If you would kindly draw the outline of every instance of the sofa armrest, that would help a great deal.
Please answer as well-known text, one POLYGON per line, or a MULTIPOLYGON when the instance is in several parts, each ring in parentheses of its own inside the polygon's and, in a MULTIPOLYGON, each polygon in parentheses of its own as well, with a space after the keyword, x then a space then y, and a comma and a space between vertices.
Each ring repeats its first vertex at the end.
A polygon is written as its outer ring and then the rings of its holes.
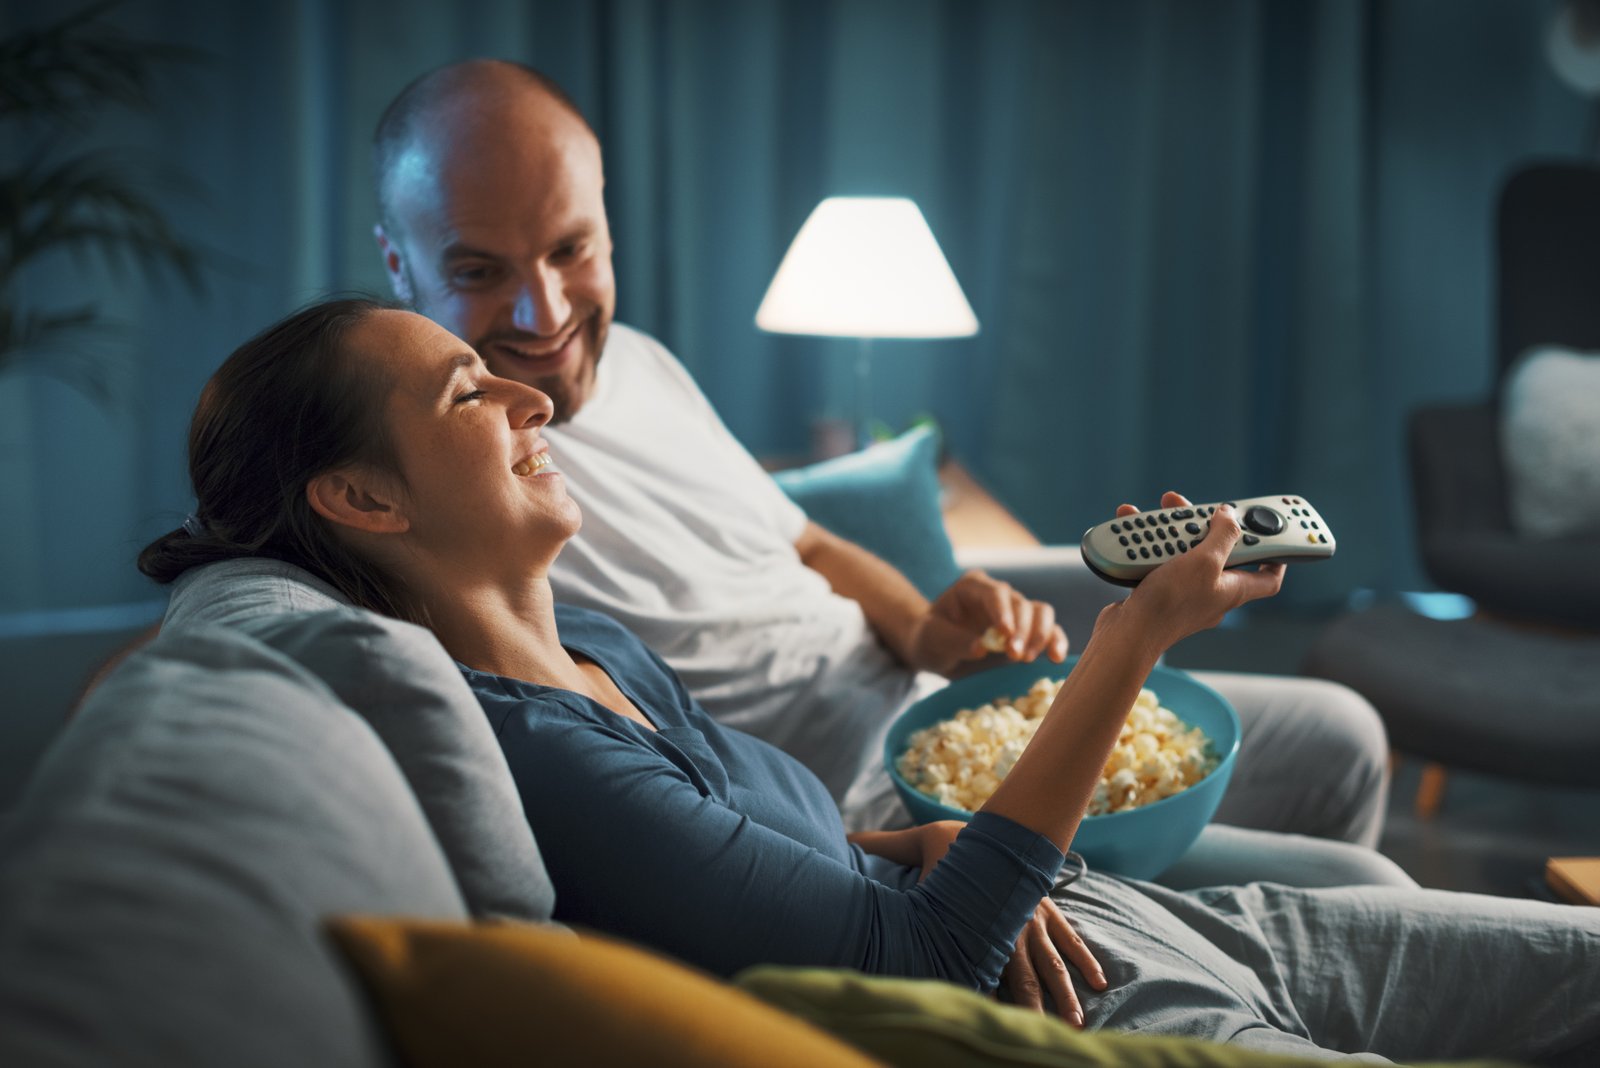
POLYGON ((1126 597, 1130 590, 1109 583, 1096 576, 1084 562, 1078 544, 1007 548, 969 548, 958 550, 956 559, 963 569, 978 569, 1009 583, 1026 596, 1052 605, 1074 651, 1081 650, 1088 640, 1099 612, 1108 604, 1126 597))

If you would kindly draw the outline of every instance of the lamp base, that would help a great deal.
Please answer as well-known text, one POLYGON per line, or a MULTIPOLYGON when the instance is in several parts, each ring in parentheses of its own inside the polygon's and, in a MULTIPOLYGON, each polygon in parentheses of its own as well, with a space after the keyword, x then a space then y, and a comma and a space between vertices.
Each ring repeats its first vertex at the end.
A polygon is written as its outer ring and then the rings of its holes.
POLYGON ((858 429, 854 421, 835 417, 818 417, 811 422, 810 451, 812 460, 829 459, 852 452, 857 448, 858 429))
POLYGON ((870 374, 871 338, 861 337, 858 341, 855 364, 856 392, 856 444, 858 448, 864 449, 872 443, 872 431, 870 419, 871 401, 870 374))

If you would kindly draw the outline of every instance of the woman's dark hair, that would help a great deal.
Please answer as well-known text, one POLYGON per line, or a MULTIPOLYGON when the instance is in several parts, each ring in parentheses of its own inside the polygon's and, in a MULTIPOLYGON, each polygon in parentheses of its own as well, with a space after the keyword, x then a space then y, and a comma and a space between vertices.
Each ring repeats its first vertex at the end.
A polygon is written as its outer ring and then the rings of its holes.
POLYGON ((409 604, 398 581, 347 548, 335 535, 331 524, 311 508, 305 490, 310 478, 354 461, 399 475, 382 417, 389 386, 359 365, 346 341, 351 330, 376 312, 399 306, 369 298, 344 298, 313 304, 274 324, 235 350, 212 376, 202 392, 188 434, 189 471, 198 506, 190 522, 148 544, 137 559, 140 571, 161 583, 171 582, 192 567, 225 559, 252 556, 273 558, 302 567, 332 585, 355 605, 418 622, 420 610, 409 604))

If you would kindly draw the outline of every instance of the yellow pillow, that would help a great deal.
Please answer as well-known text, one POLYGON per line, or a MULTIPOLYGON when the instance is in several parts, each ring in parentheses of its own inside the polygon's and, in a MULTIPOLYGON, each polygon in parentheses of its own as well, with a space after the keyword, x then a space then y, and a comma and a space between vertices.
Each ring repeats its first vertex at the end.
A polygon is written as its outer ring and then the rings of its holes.
POLYGON ((734 978, 734 984, 775 1006, 812 1023, 889 1064, 913 1068, 991 1068, 1050 1065, 1068 1068, 1286 1068, 1327 1064, 1324 1060, 1261 1052, 1230 1045, 1185 1038, 1079 1031, 1056 1017, 997 1002, 966 989, 940 982, 867 976, 852 971, 764 966, 745 970, 734 978))
POLYGON ((712 978, 665 958, 592 933, 577 934, 560 928, 509 922, 480 924, 348 916, 330 919, 328 930, 369 987, 397 1048, 411 1068, 548 1064, 692 1067, 753 1064, 812 1068, 817 1065, 866 1066, 878 1063, 818 1030, 712 978))

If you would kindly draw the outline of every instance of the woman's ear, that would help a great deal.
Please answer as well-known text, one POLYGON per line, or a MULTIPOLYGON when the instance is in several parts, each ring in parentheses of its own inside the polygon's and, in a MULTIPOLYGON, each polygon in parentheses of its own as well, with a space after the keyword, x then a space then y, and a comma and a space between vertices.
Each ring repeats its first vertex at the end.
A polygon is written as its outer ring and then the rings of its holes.
POLYGON ((399 498, 391 486, 392 479, 383 478, 368 470, 346 468, 323 473, 309 480, 306 487, 307 499, 314 511, 331 521, 353 529, 376 534, 402 533, 409 530, 409 520, 401 510, 399 498))

